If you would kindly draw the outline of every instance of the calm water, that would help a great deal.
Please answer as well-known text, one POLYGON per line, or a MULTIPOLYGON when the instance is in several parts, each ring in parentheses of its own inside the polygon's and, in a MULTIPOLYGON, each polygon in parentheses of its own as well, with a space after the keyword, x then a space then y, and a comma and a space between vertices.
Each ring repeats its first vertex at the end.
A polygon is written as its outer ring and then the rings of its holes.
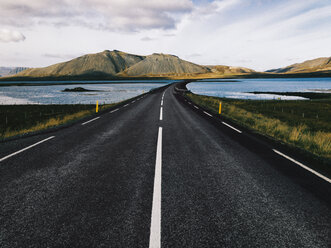
MULTIPOLYGON (((5 104, 80 104, 78 103, 87 104, 94 103, 98 100, 101 103, 112 103, 117 102, 139 95, 152 89, 161 87, 174 81, 157 80, 152 83, 140 80, 136 80, 131 83, 124 83, 121 80, 121 84, 85 84, 87 83, 76 85, 61 85, 39 86, 20 86, 0 87, 0 104, 4 105, 5 104), (61 92, 66 88, 74 88, 76 87, 82 87, 91 90, 100 90, 95 92, 61 92)), ((45 83, 44 81, 39 83, 45 83)))
POLYGON ((248 92, 260 91, 267 92, 304 92, 313 91, 315 92, 328 90, 331 94, 331 78, 299 78, 294 79, 239 79, 238 82, 224 82, 224 80, 203 80, 188 84, 187 88, 194 93, 204 95, 222 97, 242 99, 276 99, 280 98, 283 100, 306 99, 305 98, 292 96, 282 96, 270 94, 253 94, 248 92))

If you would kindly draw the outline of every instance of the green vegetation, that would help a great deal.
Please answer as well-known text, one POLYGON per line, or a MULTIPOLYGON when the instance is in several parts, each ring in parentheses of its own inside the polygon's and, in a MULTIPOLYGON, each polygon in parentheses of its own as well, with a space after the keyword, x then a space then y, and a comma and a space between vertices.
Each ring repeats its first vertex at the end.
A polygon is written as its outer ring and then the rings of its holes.
POLYGON ((299 101, 251 100, 235 100, 191 94, 187 92, 186 96, 196 103, 208 109, 213 112, 218 113, 219 103, 222 100, 222 115, 243 126, 275 139, 300 148, 310 152, 324 159, 331 159, 331 101, 321 100, 299 101))
MULTIPOLYGON (((95 113, 95 105, 84 105, 78 104, 80 105, 0 105, 0 140, 19 135, 30 133, 61 125, 66 124, 85 117, 95 113)), ((114 105, 114 104, 99 105, 99 111, 101 111, 114 105)))

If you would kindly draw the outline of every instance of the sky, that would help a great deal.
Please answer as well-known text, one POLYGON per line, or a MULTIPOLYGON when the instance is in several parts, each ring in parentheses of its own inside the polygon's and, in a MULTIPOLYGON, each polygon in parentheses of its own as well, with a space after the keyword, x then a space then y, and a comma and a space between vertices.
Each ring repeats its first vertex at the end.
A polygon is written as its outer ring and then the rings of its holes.
POLYGON ((185 60, 204 65, 224 65, 248 67, 260 71, 281 67, 319 57, 331 57, 331 0, 138 0, 14 0, 0 0, 0 66, 12 66, 41 67, 69 60, 88 53, 96 53, 105 50, 118 50, 134 54, 145 55, 156 53, 174 54, 185 60))

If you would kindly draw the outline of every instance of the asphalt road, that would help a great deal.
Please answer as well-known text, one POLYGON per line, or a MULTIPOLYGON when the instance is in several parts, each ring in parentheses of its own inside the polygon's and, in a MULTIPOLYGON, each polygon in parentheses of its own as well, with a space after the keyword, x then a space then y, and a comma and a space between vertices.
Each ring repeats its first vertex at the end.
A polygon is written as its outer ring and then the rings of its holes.
POLYGON ((166 89, 148 94, 143 98, 108 112, 89 122, 84 121, 67 128, 0 144, 0 247, 331 247, 330 233, 331 223, 330 183, 274 152, 269 145, 244 132, 238 127, 228 126, 218 121, 174 92, 174 85, 166 89))

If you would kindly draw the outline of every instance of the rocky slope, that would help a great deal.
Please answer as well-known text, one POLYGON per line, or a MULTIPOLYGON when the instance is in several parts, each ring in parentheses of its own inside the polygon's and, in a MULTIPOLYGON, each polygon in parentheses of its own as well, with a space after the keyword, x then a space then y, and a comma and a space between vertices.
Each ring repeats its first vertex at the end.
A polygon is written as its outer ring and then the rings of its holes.
POLYGON ((60 63, 52 65, 47 67, 41 68, 35 68, 29 69, 18 74, 15 76, 42 77, 51 77, 70 76, 74 76, 100 73, 110 75, 115 75, 120 72, 121 72, 144 59, 145 59, 145 56, 134 55, 122 52, 116 50, 112 51, 106 50, 102 52, 94 54, 88 54, 74 59, 67 62, 60 63))
POLYGON ((156 54, 147 56, 145 59, 134 65, 130 67, 118 75, 125 76, 154 76, 177 75, 196 74, 207 73, 211 71, 206 67, 202 66, 183 60, 178 57, 173 55, 163 54, 156 54))
POLYGON ((304 62, 300 63, 298 63, 282 68, 269 70, 265 72, 282 73, 305 73, 316 72, 331 71, 331 57, 323 57, 321 58, 314 59, 312 60, 308 60, 304 62))
POLYGON ((181 59, 174 55, 153 53, 155 54, 145 56, 135 55, 115 50, 113 51, 106 50, 102 52, 94 54, 88 54, 71 60, 66 62, 56 64, 42 68, 34 68, 28 69, 17 74, 15 77, 27 77, 32 78, 55 77, 85 76, 90 75, 94 76, 99 75, 107 77, 175 77, 179 78, 192 77, 216 77, 221 75, 234 74, 244 74, 256 72, 250 69, 241 67, 219 66, 204 66, 195 64, 181 59))
POLYGON ((14 75, 24 70, 29 69, 26 67, 0 67, 0 76, 3 76, 14 75))
POLYGON ((257 72, 253 70, 248 68, 242 67, 227 66, 221 65, 217 65, 215 66, 208 66, 208 67, 213 73, 228 74, 239 74, 248 73, 252 73, 257 72))

